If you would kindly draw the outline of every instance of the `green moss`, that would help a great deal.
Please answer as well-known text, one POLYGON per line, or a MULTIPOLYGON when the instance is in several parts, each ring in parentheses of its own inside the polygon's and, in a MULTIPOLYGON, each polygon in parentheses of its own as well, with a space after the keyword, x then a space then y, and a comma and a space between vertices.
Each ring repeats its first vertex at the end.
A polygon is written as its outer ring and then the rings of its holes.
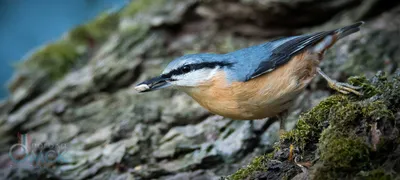
POLYGON ((383 101, 365 102, 359 100, 369 98, 381 92, 378 88, 374 86, 364 77, 353 77, 349 79, 352 84, 363 87, 365 94, 361 99, 359 97, 342 95, 340 94, 332 96, 324 100, 318 105, 308 112, 302 115, 297 123, 296 128, 283 135, 282 139, 293 143, 303 149, 304 149, 307 143, 314 143, 318 141, 320 133, 323 131, 324 126, 324 122, 328 122, 338 130, 337 134, 339 134, 340 130, 344 130, 348 131, 349 128, 357 126, 361 118, 368 119, 374 119, 381 117, 393 118, 393 114, 388 109, 383 101))
POLYGON ((337 134, 338 130, 333 128, 328 128, 322 133, 320 141, 319 148, 321 154, 320 156, 321 160, 325 163, 325 166, 329 166, 333 168, 347 168, 345 169, 361 168, 367 164, 369 160, 369 154, 370 150, 369 146, 365 143, 363 139, 352 136, 340 136, 337 134))
POLYGON ((133 2, 126 6, 122 12, 122 16, 133 16, 140 12, 146 11, 147 10, 156 5, 159 5, 166 1, 164 0, 134 0, 136 1, 131 1, 133 2))
POLYGON ((342 95, 334 95, 324 100, 318 105, 308 112, 302 115, 297 123, 296 128, 284 134, 281 138, 285 141, 289 141, 293 143, 303 149, 304 149, 307 143, 312 143, 318 140, 320 132, 323 130, 324 126, 323 122, 327 120, 331 111, 332 106, 339 104, 344 103, 349 101, 347 97, 342 95))
POLYGON ((44 71, 51 80, 57 80, 63 77, 76 63, 79 58, 84 52, 80 47, 87 47, 106 39, 109 35, 109 34, 115 30, 119 21, 119 15, 116 13, 103 13, 94 20, 79 26, 70 31, 66 38, 50 44, 32 54, 27 60, 16 65, 17 69, 28 69, 31 71, 44 71))
POLYGON ((53 43, 48 45, 42 49, 36 52, 27 60, 17 66, 17 68, 37 69, 45 71, 51 79, 55 80, 61 78, 66 73, 67 73, 74 64, 80 54, 76 51, 76 44, 66 41, 58 41, 60 42, 53 43))
MULTIPOLYGON (((364 78, 353 78, 353 80, 357 80, 355 84, 362 84, 362 86, 368 90, 368 94, 363 97, 359 98, 350 97, 346 100, 331 106, 331 112, 328 119, 330 126, 323 131, 319 140, 319 145, 320 159, 323 163, 323 167, 319 169, 320 172, 315 175, 318 177, 341 177, 340 173, 345 169, 348 172, 357 172, 362 169, 369 168, 370 158, 374 158, 370 156, 372 145, 365 136, 369 134, 370 125, 377 122, 387 123, 394 120, 393 112, 389 110, 384 100, 372 99, 370 97, 382 92, 383 87, 377 87, 372 85, 364 78)), ((377 76, 379 81, 386 81, 386 78, 380 79, 378 78, 382 76, 377 76)), ((378 151, 381 150, 378 144, 378 151)))
POLYGON ((266 154, 265 157, 267 159, 272 159, 274 154, 273 152, 266 154))
POLYGON ((388 119, 394 120, 394 115, 388 108, 385 103, 386 102, 380 101, 376 101, 364 105, 361 110, 361 113, 362 111, 364 117, 366 118, 368 117, 374 120, 377 120, 385 118, 388 119))
POLYGON ((323 101, 309 112, 302 115, 299 120, 295 129, 285 134, 282 138, 298 146, 304 150, 307 144, 318 144, 321 159, 324 163, 324 168, 331 169, 349 169, 353 168, 362 169, 360 168, 366 166, 369 160, 370 146, 368 140, 360 138, 356 135, 357 127, 367 126, 382 119, 394 119, 393 113, 389 110, 384 101, 378 100, 372 101, 367 99, 381 92, 381 90, 371 84, 363 77, 355 77, 350 79, 353 84, 361 86, 366 90, 367 94, 362 97, 339 95, 332 96, 323 101), (329 122, 329 127, 325 130, 323 125, 327 126, 329 122))
POLYGON ((379 90, 369 82, 368 81, 365 76, 353 76, 355 77, 350 77, 349 80, 350 84, 352 84, 356 86, 362 87, 363 97, 364 98, 368 98, 373 96, 379 93, 381 93, 381 91, 379 90))
POLYGON ((111 33, 115 31, 118 26, 119 20, 119 15, 116 13, 104 13, 100 15, 95 19, 85 24, 79 26, 70 31, 69 35, 69 39, 73 42, 81 44, 86 44, 91 42, 89 41, 94 41, 98 42, 103 40, 107 38, 111 33))
POLYGON ((328 118, 329 124, 335 126, 336 129, 349 128, 356 126, 358 123, 358 118, 362 116, 360 111, 361 109, 361 105, 357 103, 346 101, 347 102, 343 102, 333 105, 332 108, 333 111, 328 118))
POLYGON ((302 116, 301 119, 304 119, 307 123, 313 127, 321 130, 323 129, 320 129, 321 125, 320 123, 325 120, 327 120, 331 111, 332 106, 339 104, 346 103, 349 101, 349 97, 339 94, 338 95, 334 95, 329 97, 321 102, 315 107, 311 110, 302 116))
POLYGON ((248 165, 245 167, 240 169, 234 174, 228 177, 227 179, 232 180, 240 180, 245 179, 250 176, 255 172, 260 171, 265 171, 267 170, 266 163, 268 159, 272 157, 273 154, 271 153, 266 155, 255 157, 252 162, 248 165))
POLYGON ((306 145, 310 139, 310 135, 313 131, 311 126, 307 124, 305 120, 304 119, 300 119, 297 123, 296 128, 282 135, 281 139, 286 140, 288 140, 296 145, 302 147, 300 148, 304 149, 306 145))
POLYGON ((326 166, 330 166, 333 168, 346 168, 350 169, 355 167, 361 169, 361 167, 366 165, 369 160, 370 147, 368 143, 365 139, 358 138, 356 134, 356 127, 362 126, 361 123, 366 123, 371 124, 382 118, 389 118, 394 119, 393 113, 388 109, 383 101, 377 101, 371 102, 367 100, 362 101, 343 101, 331 107, 333 113, 330 113, 329 118, 330 126, 322 132, 319 142, 319 149, 321 154, 321 158, 325 163, 326 166))

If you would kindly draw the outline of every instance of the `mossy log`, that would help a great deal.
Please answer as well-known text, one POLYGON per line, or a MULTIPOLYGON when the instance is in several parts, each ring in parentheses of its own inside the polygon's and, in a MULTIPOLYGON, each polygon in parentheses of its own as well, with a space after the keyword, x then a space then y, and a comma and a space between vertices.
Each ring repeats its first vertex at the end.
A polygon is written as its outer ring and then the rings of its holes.
POLYGON ((255 158, 251 164, 226 178, 235 180, 242 179, 290 179, 301 177, 307 179, 392 179, 399 177, 400 167, 400 116, 399 112, 400 104, 400 70, 398 70, 393 77, 387 77, 381 72, 377 73, 372 79, 368 80, 364 77, 350 77, 349 82, 357 86, 363 87, 364 95, 360 97, 353 95, 334 95, 324 100, 320 104, 301 116, 295 128, 283 135, 272 153, 255 158))

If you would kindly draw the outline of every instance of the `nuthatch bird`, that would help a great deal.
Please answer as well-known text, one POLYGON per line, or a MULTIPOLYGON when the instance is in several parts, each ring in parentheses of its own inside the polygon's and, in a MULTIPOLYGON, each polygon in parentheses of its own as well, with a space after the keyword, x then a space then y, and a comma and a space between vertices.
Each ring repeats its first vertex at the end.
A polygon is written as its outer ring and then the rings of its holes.
MULTIPOLYGON (((282 38, 225 54, 195 54, 183 56, 169 63, 161 75, 138 84, 135 89, 140 92, 146 92, 172 86, 185 92, 205 108, 216 114, 233 119, 246 120, 252 120, 284 115, 301 91, 307 86, 317 73, 327 80, 330 87, 344 94, 352 93, 360 95, 359 88, 346 83, 340 83, 330 78, 318 67, 323 58, 324 52, 340 39, 346 36, 359 31, 363 21, 355 24, 334 30, 282 38)), ((281 117, 281 130, 284 130, 283 119, 281 117)))

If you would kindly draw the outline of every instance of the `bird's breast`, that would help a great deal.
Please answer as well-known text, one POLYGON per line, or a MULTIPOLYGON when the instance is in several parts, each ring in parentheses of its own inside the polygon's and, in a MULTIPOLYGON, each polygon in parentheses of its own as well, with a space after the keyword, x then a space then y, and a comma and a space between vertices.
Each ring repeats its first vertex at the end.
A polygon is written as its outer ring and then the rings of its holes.
POLYGON ((267 117, 272 117, 288 109, 291 105, 293 101, 312 79, 316 73, 316 68, 318 64, 315 58, 307 54, 303 53, 294 57, 292 60, 271 72, 245 82, 236 82, 228 83, 226 80, 226 75, 223 71, 218 72, 210 82, 204 84, 194 88, 183 89, 200 104, 213 113, 234 119, 261 119, 267 117))

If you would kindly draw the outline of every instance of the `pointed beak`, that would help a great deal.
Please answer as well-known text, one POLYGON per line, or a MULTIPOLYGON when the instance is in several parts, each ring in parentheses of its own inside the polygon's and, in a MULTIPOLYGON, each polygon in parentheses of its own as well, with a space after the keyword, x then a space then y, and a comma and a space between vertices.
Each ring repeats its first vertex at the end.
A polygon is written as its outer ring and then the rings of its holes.
POLYGON ((164 88, 171 86, 172 85, 168 82, 170 79, 171 78, 167 78, 160 76, 145 81, 138 84, 134 87, 135 90, 139 92, 147 92, 164 88))

